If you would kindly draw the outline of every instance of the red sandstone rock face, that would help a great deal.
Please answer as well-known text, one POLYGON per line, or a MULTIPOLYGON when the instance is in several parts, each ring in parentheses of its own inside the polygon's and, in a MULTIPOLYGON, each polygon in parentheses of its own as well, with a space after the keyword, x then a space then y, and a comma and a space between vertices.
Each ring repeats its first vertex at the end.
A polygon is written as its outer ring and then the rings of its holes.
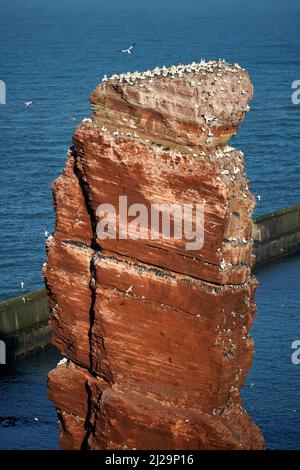
POLYGON ((250 271, 253 262, 251 230, 254 199, 249 190, 244 168, 243 154, 226 145, 248 108, 247 104, 252 95, 252 86, 245 70, 222 62, 211 62, 138 74, 116 76, 100 85, 91 96, 94 111, 92 120, 83 122, 76 130, 64 172, 53 185, 56 214, 56 231, 47 241, 48 258, 44 271, 50 301, 53 342, 70 361, 60 365, 49 374, 49 396, 56 404, 61 425, 61 448, 68 449, 259 449, 264 447, 262 435, 241 405, 240 392, 252 360, 254 344, 249 334, 255 312, 254 295, 257 284, 250 271), (150 214, 152 204, 204 204, 204 243, 202 249, 186 250, 186 241, 172 237, 152 239, 150 224, 141 228, 142 237, 138 239, 120 239, 118 229, 116 239, 99 239, 97 209, 100 204, 113 204, 120 222, 119 196, 127 196, 128 207, 132 204, 143 204, 150 214))

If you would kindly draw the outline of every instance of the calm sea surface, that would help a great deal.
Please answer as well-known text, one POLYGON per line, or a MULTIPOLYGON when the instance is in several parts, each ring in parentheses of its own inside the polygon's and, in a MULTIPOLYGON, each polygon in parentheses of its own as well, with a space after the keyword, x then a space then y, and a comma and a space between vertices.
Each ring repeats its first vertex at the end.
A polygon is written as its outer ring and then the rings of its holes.
MULTIPOLYGON (((222 58, 230 62, 238 62, 249 71, 256 91, 250 112, 232 143, 245 152, 247 169, 253 193, 261 197, 255 214, 261 214, 300 202, 299 168, 299 132, 300 106, 291 104, 292 82, 300 79, 300 2, 290 0, 203 0, 104 0, 54 0, 50 2, 35 0, 1 0, 0 47, 0 79, 7 83, 7 104, 0 109, 0 300, 42 287, 41 267, 45 259, 44 232, 54 230, 54 218, 50 185, 62 170, 75 126, 91 112, 87 97, 104 75, 130 70, 144 70, 159 65, 222 58), (138 43, 132 56, 116 52, 132 43, 138 43), (24 101, 33 101, 33 106, 25 107, 24 101), (25 289, 20 289, 20 280, 25 282, 25 289)), ((300 338, 300 258, 294 257, 262 269, 258 273, 261 286, 257 294, 258 312, 253 329, 256 342, 256 356, 243 393, 246 406, 264 432, 269 448, 300 448, 300 405, 297 392, 300 386, 300 367, 291 364, 291 341, 300 338)), ((0 380, 0 448, 56 448, 58 437, 54 407, 47 401, 46 374, 56 363, 57 355, 52 349, 40 355, 20 362, 0 380)))

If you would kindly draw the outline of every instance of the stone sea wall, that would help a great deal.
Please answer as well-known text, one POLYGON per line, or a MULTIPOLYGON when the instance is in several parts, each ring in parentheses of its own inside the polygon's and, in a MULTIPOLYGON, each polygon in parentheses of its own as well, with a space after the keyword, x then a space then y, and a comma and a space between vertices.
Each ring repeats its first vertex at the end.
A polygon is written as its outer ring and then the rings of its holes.
POLYGON ((40 290, 14 298, 0 303, 0 340, 4 342, 6 349, 6 363, 26 356, 43 348, 48 345, 51 339, 51 332, 48 325, 49 313, 48 301, 45 292, 45 288, 40 290))

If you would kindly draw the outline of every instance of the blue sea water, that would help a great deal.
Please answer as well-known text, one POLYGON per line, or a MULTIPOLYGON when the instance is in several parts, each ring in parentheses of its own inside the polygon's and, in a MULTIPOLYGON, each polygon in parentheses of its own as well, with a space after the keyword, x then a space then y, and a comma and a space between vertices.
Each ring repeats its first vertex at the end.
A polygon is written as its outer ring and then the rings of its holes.
POLYGON ((10 366, 4 373, 0 371, 0 449, 11 450, 36 450, 59 449, 59 429, 58 420, 54 406, 47 398, 47 374, 57 363, 59 359, 59 354, 55 348, 51 346, 42 352, 26 359, 21 360, 10 366))
MULTIPOLYGON (((0 45, 0 80, 6 81, 7 104, 0 107, 0 300, 42 287, 41 267, 45 259, 44 232, 54 230, 54 218, 50 184, 62 171, 75 126, 91 112, 87 97, 104 75, 131 70, 144 70, 158 65, 189 62, 195 60, 224 58, 230 62, 238 62, 249 71, 255 90, 250 112, 232 144, 244 151, 253 193, 261 196, 256 213, 261 214, 300 202, 299 169, 299 130, 300 106, 292 105, 292 82, 300 79, 300 2, 296 0, 123 0, 43 0, 1 0, 0 45), (133 43, 138 43, 132 55, 118 53, 118 49, 133 43), (24 101, 33 101, 33 106, 25 107, 24 101), (24 290, 19 289, 21 279, 25 282, 24 290)), ((299 420, 300 413, 296 391, 300 384, 300 366, 292 366, 290 359, 290 343, 300 335, 299 259, 292 258, 281 264, 271 266, 260 271, 261 288, 257 291, 258 311, 253 330, 256 341, 256 358, 248 380, 256 386, 247 385, 244 390, 246 406, 266 433, 268 445, 273 448, 280 447, 299 448, 300 441, 299 420)), ((37 393, 54 420, 53 408, 46 401, 45 377, 51 361, 46 356, 37 367, 40 372, 33 380, 40 378, 37 393)), ((34 432, 29 434, 26 427, 19 447, 28 448, 40 445, 34 432)), ((41 446, 54 448, 57 444, 53 426, 49 424, 49 436, 41 446)), ((18 436, 11 433, 11 441, 6 439, 2 428, 0 446, 14 445, 18 436)), ((14 398, 4 406, 1 392, 0 405, 14 412, 14 398)), ((31 359, 24 363, 30 380, 31 359)), ((3 389, 9 390, 9 379, 3 389)))

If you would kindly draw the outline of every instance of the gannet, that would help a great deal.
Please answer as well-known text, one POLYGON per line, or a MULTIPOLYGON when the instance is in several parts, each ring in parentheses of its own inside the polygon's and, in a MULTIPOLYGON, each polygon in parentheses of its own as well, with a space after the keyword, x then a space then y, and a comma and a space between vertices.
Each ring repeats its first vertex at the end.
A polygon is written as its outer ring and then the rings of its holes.
POLYGON ((132 49, 133 49, 136 44, 135 42, 134 44, 133 44, 126 49, 119 50, 119 52, 131 54, 132 49))
POLYGON ((131 285, 126 291, 125 295, 128 295, 132 290, 133 289, 133 285, 131 285))

